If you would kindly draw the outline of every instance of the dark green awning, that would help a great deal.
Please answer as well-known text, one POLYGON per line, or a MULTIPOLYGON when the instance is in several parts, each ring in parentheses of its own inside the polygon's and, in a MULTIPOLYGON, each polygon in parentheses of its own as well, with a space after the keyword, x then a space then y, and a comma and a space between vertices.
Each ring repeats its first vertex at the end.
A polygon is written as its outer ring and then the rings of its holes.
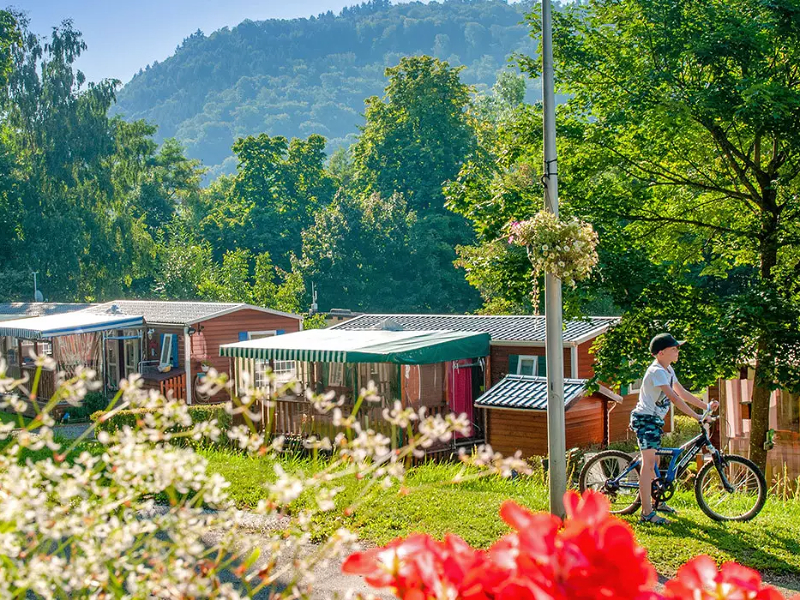
POLYGON ((224 345, 220 349, 220 356, 267 360, 295 360, 315 362, 427 364, 488 356, 490 351, 490 334, 447 331, 419 331, 349 330, 317 329, 224 345))

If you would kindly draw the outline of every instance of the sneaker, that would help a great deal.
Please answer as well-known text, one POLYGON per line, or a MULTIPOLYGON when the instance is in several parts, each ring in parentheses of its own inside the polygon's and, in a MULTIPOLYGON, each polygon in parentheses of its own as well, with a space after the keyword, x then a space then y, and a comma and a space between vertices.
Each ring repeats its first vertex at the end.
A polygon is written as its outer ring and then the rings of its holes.
POLYGON ((655 510, 652 510, 649 514, 645 515, 644 514, 640 517, 640 521, 644 523, 649 523, 659 525, 665 525, 669 523, 669 521, 663 517, 659 516, 655 510))
POLYGON ((677 515, 679 512, 675 509, 669 506, 665 503, 660 503, 656 509, 659 513, 660 512, 672 515, 677 515))

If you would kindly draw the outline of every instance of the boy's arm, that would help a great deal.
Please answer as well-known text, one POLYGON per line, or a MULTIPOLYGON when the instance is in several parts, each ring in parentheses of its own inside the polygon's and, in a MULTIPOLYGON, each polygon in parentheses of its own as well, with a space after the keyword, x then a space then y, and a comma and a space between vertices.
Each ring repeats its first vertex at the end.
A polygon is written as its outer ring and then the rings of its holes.
POLYGON ((707 403, 693 395, 685 389, 679 381, 675 380, 673 384, 673 389, 679 397, 687 403, 702 409, 704 410, 708 407, 707 403))
POLYGON ((699 420, 699 415, 668 385, 665 384, 658 386, 671 401, 683 412, 699 420))

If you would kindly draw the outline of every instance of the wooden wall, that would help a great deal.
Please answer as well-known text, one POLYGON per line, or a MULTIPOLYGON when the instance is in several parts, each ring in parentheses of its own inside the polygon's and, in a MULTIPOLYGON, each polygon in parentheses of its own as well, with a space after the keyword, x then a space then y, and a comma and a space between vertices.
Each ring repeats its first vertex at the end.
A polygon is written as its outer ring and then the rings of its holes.
MULTIPOLYGON (((488 424, 488 441, 494 450, 510 456, 520 449, 524 457, 547 455, 547 411, 528 410, 486 409, 488 424)), ((565 417, 567 449, 575 447, 583 447, 595 444, 602 444, 604 437, 604 402, 599 398, 590 396, 581 399, 566 411, 565 417)))
MULTIPOLYGON (((199 371, 201 360, 208 360, 213 368, 222 373, 230 373, 230 358, 219 356, 219 349, 221 345, 240 341, 239 334, 243 332, 268 331, 282 331, 286 333, 296 332, 300 330, 301 321, 297 319, 263 312, 250 309, 245 309, 192 325, 198 332, 191 336, 191 368, 187 376, 193 377, 199 371)), ((224 395, 217 395, 209 400, 213 402, 225 399, 224 395)), ((183 357, 181 357, 181 368, 183 365, 183 357)))
POLYGON ((594 376, 594 371, 593 367, 594 363, 594 356, 588 352, 595 340, 593 339, 578 346, 578 377, 588 379, 594 376))
MULTIPOLYGON (((509 355, 541 356, 545 356, 546 350, 544 346, 492 346, 491 347, 491 386, 497 383, 508 374, 509 360, 509 355)), ((571 352, 569 348, 564 348, 564 369, 565 377, 569 378, 571 373, 571 352)))
POLYGON ((229 358, 219 356, 220 345, 239 342, 239 332, 281 330, 288 334, 300 330, 300 321, 296 319, 262 312, 249 309, 245 309, 193 325, 197 331, 191 338, 192 351, 191 360, 193 370, 197 369, 203 359, 209 360, 214 368, 221 372, 229 372, 229 358))

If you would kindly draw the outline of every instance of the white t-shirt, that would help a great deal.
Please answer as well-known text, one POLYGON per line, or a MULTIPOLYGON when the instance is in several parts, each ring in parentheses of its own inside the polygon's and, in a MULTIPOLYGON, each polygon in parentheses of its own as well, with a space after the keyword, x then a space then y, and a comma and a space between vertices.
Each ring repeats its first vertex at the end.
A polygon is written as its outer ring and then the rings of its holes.
POLYGON ((655 359, 645 373, 640 389, 638 401, 632 413, 639 415, 653 415, 663 419, 669 411, 670 405, 670 400, 659 386, 666 385, 672 389, 673 385, 677 380, 675 373, 671 366, 665 368, 655 359))

